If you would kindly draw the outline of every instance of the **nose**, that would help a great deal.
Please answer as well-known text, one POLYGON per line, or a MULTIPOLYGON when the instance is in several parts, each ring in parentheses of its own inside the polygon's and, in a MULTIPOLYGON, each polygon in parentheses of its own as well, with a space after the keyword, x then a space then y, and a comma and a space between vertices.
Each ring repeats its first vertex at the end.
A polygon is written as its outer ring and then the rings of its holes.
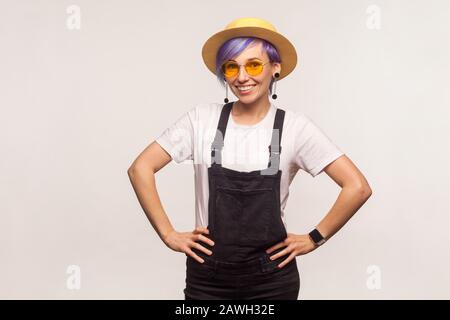
POLYGON ((248 78, 248 75, 245 69, 245 65, 241 65, 240 67, 239 65, 238 81, 241 82, 246 82, 248 78))

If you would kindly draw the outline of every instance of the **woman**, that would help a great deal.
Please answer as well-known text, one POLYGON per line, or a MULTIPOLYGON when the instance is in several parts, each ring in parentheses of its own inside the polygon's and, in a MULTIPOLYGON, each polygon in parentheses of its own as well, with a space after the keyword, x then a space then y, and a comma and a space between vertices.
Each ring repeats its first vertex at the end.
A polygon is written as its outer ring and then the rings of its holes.
POLYGON ((185 299, 297 299, 300 285, 296 256, 306 254, 316 249, 337 232, 371 195, 371 190, 364 176, 344 153, 304 113, 278 108, 269 100, 269 95, 276 100, 276 83, 290 73, 296 66, 297 56, 294 46, 267 21, 257 18, 241 18, 234 21, 208 39, 203 46, 202 55, 206 65, 226 88, 225 103, 200 104, 186 113, 167 129, 137 157, 128 171, 131 182, 145 213, 160 237, 169 248, 187 254, 185 299), (314 177, 325 171, 342 189, 330 212, 307 234, 287 233, 284 211, 289 193, 289 186, 299 168, 314 177), (153 175, 173 159, 178 163, 193 159, 195 174, 196 200, 196 228, 191 232, 179 232, 173 228, 159 200, 153 175), (228 102, 228 86, 239 100, 228 102))

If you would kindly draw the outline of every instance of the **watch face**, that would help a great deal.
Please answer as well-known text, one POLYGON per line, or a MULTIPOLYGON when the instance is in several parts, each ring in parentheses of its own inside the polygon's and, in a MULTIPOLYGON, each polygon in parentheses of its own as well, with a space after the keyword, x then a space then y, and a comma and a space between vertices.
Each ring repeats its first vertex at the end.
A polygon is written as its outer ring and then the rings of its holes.
POLYGON ((313 240, 317 245, 321 245, 324 241, 325 240, 322 236, 317 229, 312 230, 309 234, 313 240))

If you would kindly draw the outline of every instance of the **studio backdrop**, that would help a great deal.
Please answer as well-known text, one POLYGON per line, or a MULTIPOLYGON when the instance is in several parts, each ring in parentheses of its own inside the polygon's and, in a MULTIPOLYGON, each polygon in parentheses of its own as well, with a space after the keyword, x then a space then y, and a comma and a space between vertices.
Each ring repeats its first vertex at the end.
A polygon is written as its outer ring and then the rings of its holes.
MULTIPOLYGON (((318 250, 297 258, 301 282, 299 299, 450 299, 449 251, 450 137, 450 42, 450 4, 445 0, 305 1, 137 1, 102 0, 46 1, 2 0, 0 15, 0 299, 183 299, 186 255, 165 247, 143 213, 129 180, 127 170, 139 153, 188 110, 202 103, 222 103, 225 93, 201 59, 201 46, 209 36, 235 18, 253 16, 269 20, 295 44, 299 56, 298 65, 289 77, 278 84, 276 106, 305 113, 345 152, 365 175, 373 191, 371 198, 340 231, 318 250)), ((285 210, 288 232, 307 233, 330 209, 341 188, 324 173, 314 177, 300 170, 291 185, 289 200, 285 210)), ((180 231, 192 231, 195 226, 194 177, 193 163, 172 163, 156 174, 159 196, 174 227, 180 231)))

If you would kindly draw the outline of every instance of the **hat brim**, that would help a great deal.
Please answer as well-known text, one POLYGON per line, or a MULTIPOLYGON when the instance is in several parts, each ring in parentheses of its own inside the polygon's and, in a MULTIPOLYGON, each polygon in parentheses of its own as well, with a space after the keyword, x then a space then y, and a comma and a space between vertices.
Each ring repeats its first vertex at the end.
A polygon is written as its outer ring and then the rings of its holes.
POLYGON ((216 33, 209 38, 204 44, 202 50, 202 55, 204 62, 209 70, 214 74, 216 74, 216 59, 217 53, 223 43, 230 39, 237 37, 257 37, 266 40, 275 46, 281 58, 281 69, 280 76, 277 80, 281 80, 293 71, 297 64, 297 55, 296 50, 292 43, 284 36, 276 32, 264 28, 256 27, 241 27, 224 30, 216 33))

